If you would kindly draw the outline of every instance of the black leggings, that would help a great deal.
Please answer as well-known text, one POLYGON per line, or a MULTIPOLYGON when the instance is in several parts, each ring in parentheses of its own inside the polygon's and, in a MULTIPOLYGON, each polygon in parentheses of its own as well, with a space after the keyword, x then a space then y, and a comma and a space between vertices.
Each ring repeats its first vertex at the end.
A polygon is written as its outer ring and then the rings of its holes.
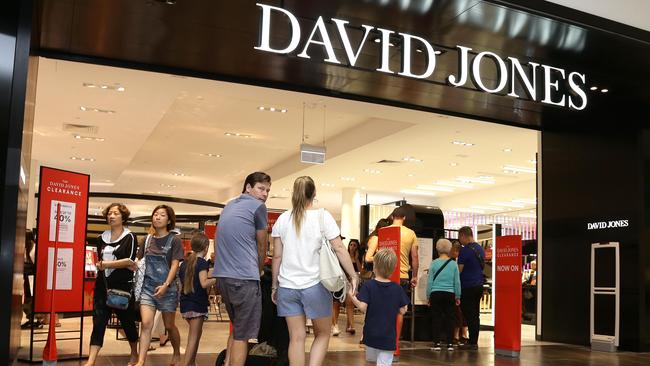
POLYGON ((430 294, 430 302, 432 321, 432 336, 434 344, 444 341, 448 344, 452 344, 454 328, 456 323, 456 316, 455 293, 440 291, 435 291, 430 294))
POLYGON ((132 296, 129 306, 126 310, 120 310, 109 308, 106 304, 106 289, 102 278, 98 277, 94 293, 93 304, 93 329, 92 331, 90 345, 102 347, 105 333, 107 325, 111 317, 113 311, 118 318, 127 338, 129 342, 137 342, 138 338, 138 332, 136 326, 136 312, 132 296))

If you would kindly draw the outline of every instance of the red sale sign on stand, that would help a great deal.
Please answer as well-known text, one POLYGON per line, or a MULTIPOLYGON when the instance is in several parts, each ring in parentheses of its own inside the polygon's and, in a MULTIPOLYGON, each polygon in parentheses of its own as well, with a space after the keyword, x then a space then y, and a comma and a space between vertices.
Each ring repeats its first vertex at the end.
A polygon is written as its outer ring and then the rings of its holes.
POLYGON ((521 349, 521 319, 522 297, 522 259, 521 255, 522 243, 521 235, 505 236, 497 237, 494 251, 496 276, 495 281, 495 315, 494 340, 495 354, 504 356, 518 357, 521 349))
POLYGON ((45 167, 41 167, 40 176, 37 233, 36 273, 34 287, 34 313, 51 312, 78 312, 82 311, 86 256, 86 229, 89 185, 90 177, 87 175, 45 167))
MULTIPOLYGON (((401 236, 401 228, 398 226, 392 226, 390 227, 385 227, 378 230, 378 250, 387 248, 393 250, 398 258, 396 267, 390 278, 391 281, 400 284, 400 266, 401 236)), ((396 328, 397 332, 396 343, 396 348, 395 355, 400 355, 399 346, 399 339, 402 325, 401 322, 401 317, 398 316, 396 320, 396 328)))

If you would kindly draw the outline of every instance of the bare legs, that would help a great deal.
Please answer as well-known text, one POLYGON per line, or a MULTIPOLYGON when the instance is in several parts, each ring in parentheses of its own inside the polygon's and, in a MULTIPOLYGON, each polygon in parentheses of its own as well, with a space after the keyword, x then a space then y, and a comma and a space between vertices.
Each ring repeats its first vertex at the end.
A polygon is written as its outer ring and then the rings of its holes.
MULTIPOLYGON (((226 356, 224 363, 225 366, 244 366, 248 352, 248 342, 244 341, 234 340, 232 332, 228 340, 228 344, 226 356)), ((303 324, 303 333, 304 331, 304 322, 303 324)))
MULTIPOLYGON (((292 366, 305 366, 305 340, 306 336, 305 329, 305 316, 286 317, 286 319, 289 330, 290 339, 289 350, 289 361, 292 366)), ((329 343, 331 324, 331 316, 318 319, 314 319, 313 322, 315 338, 311 346, 309 362, 309 366, 318 366, 322 364, 327 352, 329 343)))
POLYGON ((163 321, 172 345, 173 349, 173 354, 171 359, 170 364, 176 365, 180 365, 180 334, 178 329, 175 324, 175 320, 176 312, 163 312, 163 321))
POLYGON ((196 360, 196 356, 201 336, 202 336, 202 330, 204 319, 203 317, 195 317, 197 318, 188 319, 187 321, 189 325, 189 333, 187 339, 187 344, 185 352, 184 366, 191 366, 195 365, 196 360))
POLYGON ((151 335, 155 314, 155 308, 151 306, 142 304, 140 306, 141 318, 141 322, 140 347, 139 346, 140 351, 139 358, 137 366, 143 366, 145 363, 151 339, 151 335))

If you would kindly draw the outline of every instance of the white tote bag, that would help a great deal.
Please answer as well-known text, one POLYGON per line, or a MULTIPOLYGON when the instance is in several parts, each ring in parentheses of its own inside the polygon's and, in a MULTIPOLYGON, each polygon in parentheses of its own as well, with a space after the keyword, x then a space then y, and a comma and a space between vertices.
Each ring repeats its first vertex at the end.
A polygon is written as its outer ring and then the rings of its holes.
POLYGON ((333 250, 329 241, 325 236, 323 226, 324 228, 324 209, 319 209, 319 223, 321 235, 320 264, 320 278, 321 282, 326 289, 333 293, 341 292, 341 296, 335 295, 333 296, 341 302, 345 301, 347 289, 347 281, 336 254, 333 250))
POLYGON ((134 294, 134 298, 137 303, 141 300, 141 295, 146 268, 145 254, 149 245, 152 235, 147 235, 143 251, 142 257, 138 263, 137 269, 134 273, 133 286, 134 294))

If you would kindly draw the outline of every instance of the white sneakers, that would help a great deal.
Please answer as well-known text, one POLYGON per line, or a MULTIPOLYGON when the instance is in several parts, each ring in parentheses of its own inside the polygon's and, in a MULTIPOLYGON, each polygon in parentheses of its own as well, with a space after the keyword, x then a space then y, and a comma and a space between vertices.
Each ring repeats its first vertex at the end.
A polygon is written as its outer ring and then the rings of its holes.
POLYGON ((338 326, 339 325, 333 325, 332 328, 332 335, 334 336, 338 336, 340 334, 340 330, 338 326))

